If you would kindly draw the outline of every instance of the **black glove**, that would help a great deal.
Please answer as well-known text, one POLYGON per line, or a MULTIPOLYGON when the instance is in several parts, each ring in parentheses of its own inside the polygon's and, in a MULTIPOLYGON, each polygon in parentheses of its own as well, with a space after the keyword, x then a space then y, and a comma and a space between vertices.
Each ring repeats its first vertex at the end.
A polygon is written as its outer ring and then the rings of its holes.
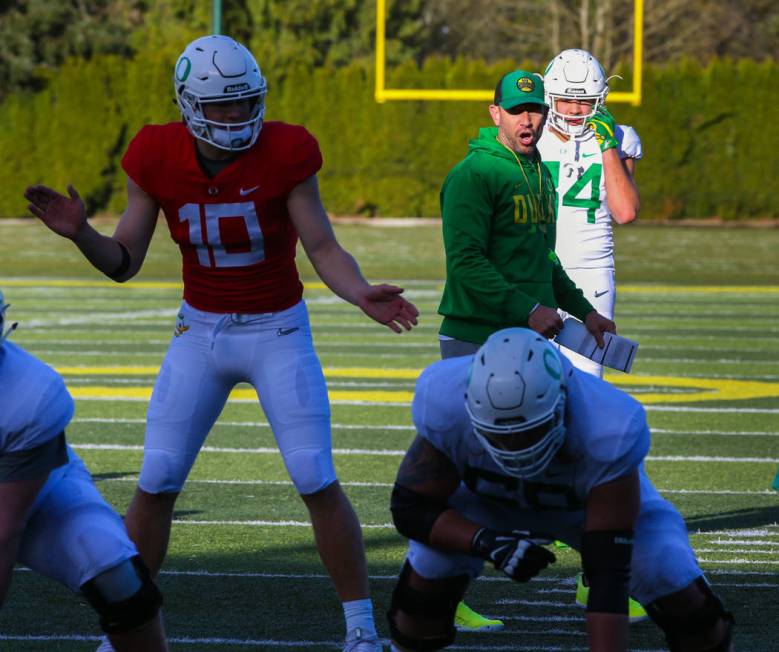
POLYGON ((505 574, 514 581, 527 582, 550 564, 556 561, 555 555, 544 547, 533 542, 530 537, 530 533, 526 531, 515 530, 510 532, 501 532, 488 528, 482 528, 474 535, 471 545, 471 549, 473 554, 493 563, 494 567, 505 574))

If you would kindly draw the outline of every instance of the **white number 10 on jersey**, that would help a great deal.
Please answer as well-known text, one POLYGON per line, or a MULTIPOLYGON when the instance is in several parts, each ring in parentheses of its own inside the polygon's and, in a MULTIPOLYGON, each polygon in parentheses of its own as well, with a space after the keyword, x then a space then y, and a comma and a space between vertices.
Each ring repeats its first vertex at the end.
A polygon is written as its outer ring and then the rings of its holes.
POLYGON ((179 209, 179 221, 188 223, 190 243, 196 248, 199 264, 206 267, 240 267, 252 265, 265 260, 264 240, 254 202, 240 202, 242 203, 208 204, 202 206, 205 219, 201 222, 201 204, 186 204, 179 209), (239 218, 243 219, 248 236, 248 242, 240 244, 241 251, 229 251, 227 246, 222 242, 219 221, 228 218, 234 219, 239 218), (206 226, 203 234, 202 224, 206 226), (245 251, 247 245, 249 245, 249 250, 245 251))

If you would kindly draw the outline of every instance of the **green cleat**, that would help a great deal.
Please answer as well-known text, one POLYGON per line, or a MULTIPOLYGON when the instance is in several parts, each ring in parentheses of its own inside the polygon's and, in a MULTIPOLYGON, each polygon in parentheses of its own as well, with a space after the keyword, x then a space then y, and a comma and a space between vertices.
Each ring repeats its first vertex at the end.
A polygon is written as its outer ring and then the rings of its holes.
POLYGON ((463 632, 492 632, 504 629, 504 625, 503 621, 496 619, 489 619, 476 612, 461 601, 458 603, 455 615, 454 622, 457 630, 463 632))
POLYGON ((552 545, 553 545, 555 549, 568 549, 570 546, 564 542, 558 540, 554 540, 552 545))
POLYGON ((779 470, 777 470, 777 473, 773 481, 772 486, 773 490, 779 491, 779 470))
MULTIPOLYGON (((647 620, 648 616, 642 605, 632 598, 629 598, 628 609, 629 622, 632 624, 647 620)), ((589 588, 585 582, 584 575, 580 572, 577 576, 576 601, 577 605, 586 608, 589 592, 589 588)))

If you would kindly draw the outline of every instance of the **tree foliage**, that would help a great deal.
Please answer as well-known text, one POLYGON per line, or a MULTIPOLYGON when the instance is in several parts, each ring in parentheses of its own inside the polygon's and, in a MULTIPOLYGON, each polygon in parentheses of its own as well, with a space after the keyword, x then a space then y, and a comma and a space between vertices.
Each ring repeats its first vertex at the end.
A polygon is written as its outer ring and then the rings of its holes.
POLYGON ((53 71, 69 57, 76 56, 88 59, 94 55, 110 53, 128 56, 133 53, 128 41, 131 32, 142 24, 146 7, 143 2, 139 0, 7 0, 0 4, 0 41, 4 46, 0 51, 0 98, 10 90, 27 88, 40 89, 53 71))
MULTIPOLYGON (((594 52, 609 72, 631 57, 633 40, 633 2, 629 0, 387 0, 387 59, 390 67, 411 59, 420 65, 428 56, 462 57, 495 61, 506 57, 533 62, 540 69, 560 49, 579 46, 594 52)), ((70 56, 89 58, 99 53, 130 57, 143 48, 174 43, 181 47, 189 40, 210 31, 212 0, 6 0, 0 2, 0 37, 5 46, 0 52, 0 95, 18 89, 41 89, 57 67, 70 56)), ((312 70, 326 64, 338 67, 374 57, 376 0, 223 0, 222 30, 251 47, 264 71, 281 80, 292 66, 301 65, 312 70)), ((773 0, 645 0, 645 60, 649 63, 667 63, 689 57, 705 62, 714 57, 779 58, 779 3, 773 0)))
MULTIPOLYGON (((675 64, 646 66, 643 106, 609 105, 619 122, 634 125, 642 139, 645 157, 638 166, 637 178, 642 198, 642 219, 717 216, 735 218, 779 216, 774 178, 775 144, 779 139, 779 126, 769 113, 779 101, 779 66, 776 62, 714 60, 705 65, 691 58, 675 64), (733 87, 738 88, 738 101, 733 101, 733 87)), ((385 216, 438 216, 438 192, 445 174, 466 153, 468 140, 476 135, 479 126, 490 124, 486 102, 390 102, 378 105, 373 99, 373 66, 366 60, 339 67, 328 63, 314 69, 304 65, 290 65, 283 80, 275 81, 267 95, 268 118, 303 124, 318 138, 326 162, 319 176, 326 205, 333 213, 385 216)), ((0 158, 0 216, 24 215, 23 187, 42 181, 61 190, 73 182, 87 202, 90 212, 121 212, 125 201, 124 176, 119 162, 129 140, 144 123, 179 120, 172 98, 171 69, 180 49, 176 43, 140 49, 131 62, 115 55, 98 55, 89 60, 69 59, 44 91, 12 94, 0 107, 0 123, 15 127, 0 133, 0 150, 9 154, 0 158)), ((388 71, 388 83, 394 87, 479 88, 491 87, 504 72, 523 63, 513 60, 490 62, 463 58, 430 57, 420 66, 410 59, 388 71)))

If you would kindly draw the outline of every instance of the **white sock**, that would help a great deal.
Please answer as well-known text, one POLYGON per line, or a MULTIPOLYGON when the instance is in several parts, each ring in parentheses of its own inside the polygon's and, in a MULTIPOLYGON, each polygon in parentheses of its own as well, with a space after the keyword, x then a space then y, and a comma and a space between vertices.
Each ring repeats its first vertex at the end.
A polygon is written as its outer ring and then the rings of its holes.
POLYGON ((374 619, 372 602, 370 598, 366 598, 342 603, 346 625, 346 629, 347 633, 358 627, 366 633, 370 635, 377 634, 374 619))

